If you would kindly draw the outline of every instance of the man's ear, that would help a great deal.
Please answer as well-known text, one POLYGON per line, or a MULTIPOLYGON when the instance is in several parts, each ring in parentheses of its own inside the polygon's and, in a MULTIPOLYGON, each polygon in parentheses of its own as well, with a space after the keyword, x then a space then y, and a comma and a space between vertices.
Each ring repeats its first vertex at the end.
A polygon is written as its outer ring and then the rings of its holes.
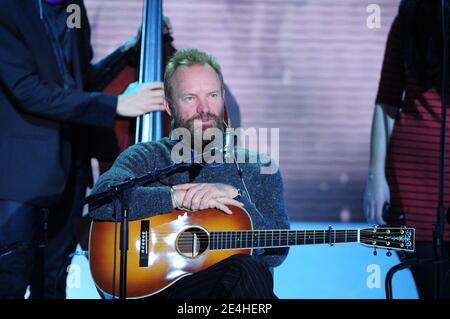
POLYGON ((168 98, 164 98, 163 104, 166 111, 170 116, 172 116, 169 103, 167 99, 168 98))

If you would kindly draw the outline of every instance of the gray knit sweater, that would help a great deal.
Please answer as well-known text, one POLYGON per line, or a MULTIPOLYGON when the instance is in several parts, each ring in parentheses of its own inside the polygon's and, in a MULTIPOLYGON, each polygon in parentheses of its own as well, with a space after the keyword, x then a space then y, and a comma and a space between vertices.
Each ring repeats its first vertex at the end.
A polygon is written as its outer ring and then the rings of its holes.
MULTIPOLYGON (((179 169, 149 185, 136 187, 124 193, 124 204, 128 207, 131 220, 152 216, 158 214, 171 212, 173 209, 170 186, 185 183, 222 183, 231 185, 242 191, 242 195, 236 199, 244 203, 244 207, 250 215, 252 220, 254 229, 289 229, 289 221, 284 201, 282 177, 279 170, 273 174, 260 174, 261 165, 270 165, 266 159, 253 163, 244 163, 239 165, 243 173, 243 178, 250 194, 251 202, 245 191, 235 163, 225 163, 216 167, 195 165, 188 169, 179 169)), ((132 146, 125 150, 117 159, 110 170, 101 175, 93 189, 92 194, 107 190, 109 186, 115 185, 128 179, 141 176, 156 169, 161 169, 173 164, 171 157, 171 150, 176 141, 165 138, 157 142, 141 143, 132 146)), ((271 269, 281 264, 289 253, 287 248, 272 248, 253 252, 261 261, 271 269)), ((114 220, 114 203, 106 203, 98 207, 91 207, 90 214, 92 218, 100 220, 114 220)), ((246 156, 250 154, 248 150, 238 148, 235 152, 245 152, 246 156)))

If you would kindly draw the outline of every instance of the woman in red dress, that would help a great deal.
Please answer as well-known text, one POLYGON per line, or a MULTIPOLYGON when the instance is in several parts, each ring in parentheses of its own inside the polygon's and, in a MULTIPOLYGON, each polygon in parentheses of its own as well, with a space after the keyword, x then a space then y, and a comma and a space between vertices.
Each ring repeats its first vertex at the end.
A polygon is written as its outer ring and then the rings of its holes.
MULTIPOLYGON (((390 205, 391 219, 416 229, 416 250, 414 255, 419 258, 434 258, 433 232, 437 217, 439 174, 439 154, 441 111, 442 45, 440 0, 402 0, 399 12, 393 23, 388 37, 372 124, 371 149, 368 179, 364 195, 364 211, 369 222, 381 225, 387 223, 383 218, 383 207, 387 201, 390 205)), ((434 266, 430 263, 411 268, 417 287, 420 298, 434 298, 434 266)), ((446 176, 445 209, 450 204, 450 165, 446 164, 446 176)), ((444 234, 447 253, 450 252, 450 226, 446 225, 444 234)), ((450 298, 450 278, 443 278, 445 289, 443 297, 450 298)), ((447 156, 450 151, 450 124, 447 126, 447 156)), ((390 220, 389 224, 396 224, 390 220)))

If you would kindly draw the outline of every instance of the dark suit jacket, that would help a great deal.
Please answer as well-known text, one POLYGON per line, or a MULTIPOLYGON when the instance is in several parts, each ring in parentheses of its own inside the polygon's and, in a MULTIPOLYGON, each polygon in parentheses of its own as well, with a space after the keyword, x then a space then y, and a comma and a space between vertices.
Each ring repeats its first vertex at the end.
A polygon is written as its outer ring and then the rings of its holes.
POLYGON ((49 37, 40 18, 39 11, 32 0, 0 0, 0 184, 0 199, 5 199, 48 206, 56 200, 65 187, 70 167, 74 166, 75 158, 86 164, 89 159, 85 140, 80 139, 80 132, 86 136, 87 126, 113 127, 116 112, 117 96, 103 93, 91 93, 84 91, 99 75, 104 76, 104 71, 90 64, 93 55, 90 43, 90 30, 84 6, 81 0, 68 1, 77 4, 82 8, 81 29, 72 29, 73 53, 73 74, 78 89, 70 90, 63 90, 63 83, 49 37))

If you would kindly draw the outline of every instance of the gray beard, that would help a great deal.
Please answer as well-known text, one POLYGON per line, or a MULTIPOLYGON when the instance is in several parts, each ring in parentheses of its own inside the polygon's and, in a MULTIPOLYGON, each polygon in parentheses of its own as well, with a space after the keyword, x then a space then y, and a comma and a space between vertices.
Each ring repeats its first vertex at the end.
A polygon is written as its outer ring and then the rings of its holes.
MULTIPOLYGON (((211 143, 211 140, 203 140, 203 132, 208 128, 217 128, 221 130, 223 135, 224 131, 224 127, 223 124, 224 120, 224 116, 223 111, 217 116, 210 113, 205 114, 202 116, 198 116, 185 120, 181 119, 177 112, 173 112, 172 129, 181 128, 185 128, 189 130, 191 137, 190 145, 192 149, 195 145, 194 142, 197 139, 202 139, 202 148, 211 143), (199 132, 195 132, 194 127, 194 120, 201 120, 204 119, 214 119, 214 124, 208 127, 202 128, 202 134, 199 132)), ((214 141, 218 141, 215 138, 214 141)))

